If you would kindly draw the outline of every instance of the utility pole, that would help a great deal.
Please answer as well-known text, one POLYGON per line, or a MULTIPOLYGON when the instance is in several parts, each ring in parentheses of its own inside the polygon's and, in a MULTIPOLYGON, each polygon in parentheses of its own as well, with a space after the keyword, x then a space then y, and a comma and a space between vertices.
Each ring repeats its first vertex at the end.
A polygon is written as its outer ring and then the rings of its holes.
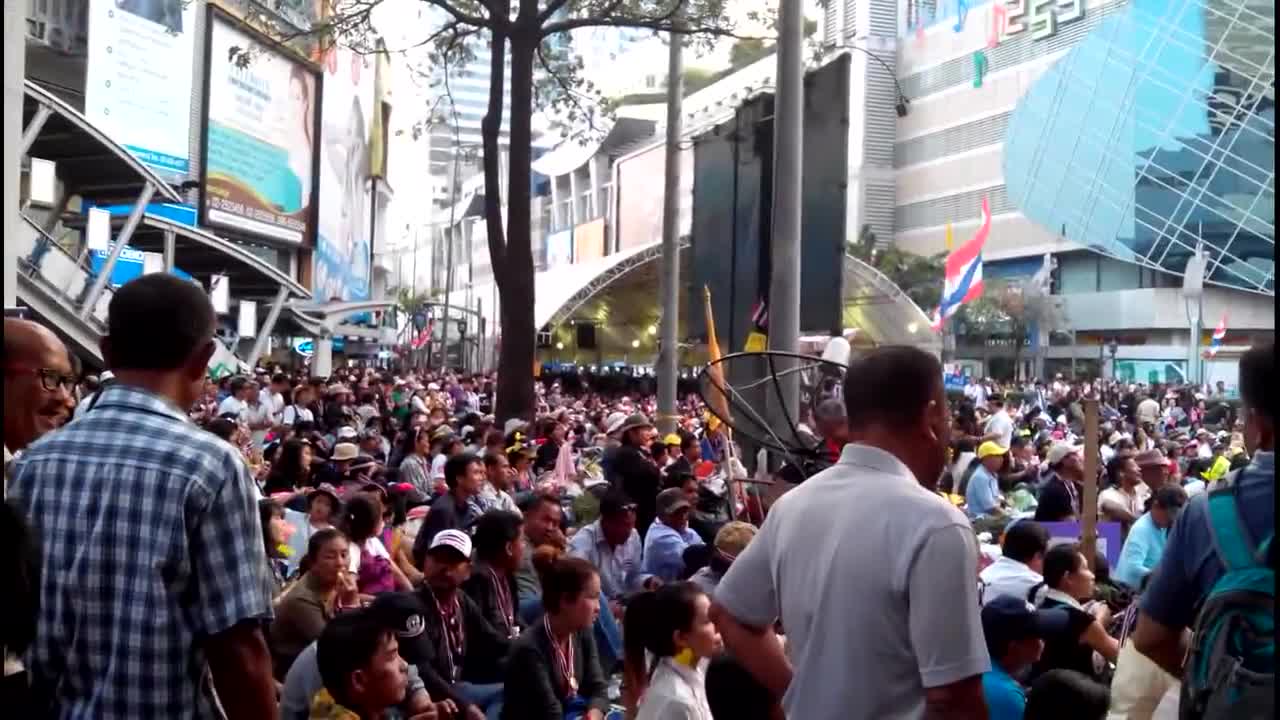
POLYGON ((3 283, 3 304, 6 311, 17 307, 17 254, 15 238, 21 226, 19 217, 21 157, 19 151, 22 144, 26 34, 26 0, 5 0, 4 9, 4 181, 3 199, 4 204, 3 283))
MULTIPOLYGON (((679 222, 680 150, 683 84, 682 77, 682 48, 685 36, 674 31, 669 34, 669 65, 668 69, 662 252, 662 314, 660 324, 660 344, 657 366, 658 394, 658 416, 655 424, 662 434, 674 432, 676 424, 678 365, 679 269, 679 222)), ((678 19, 672 24, 675 29, 680 28, 678 19)))
MULTIPOLYGON (((768 305, 768 342, 770 350, 794 353, 798 351, 800 331, 800 280, 803 120, 803 11, 801 0, 780 0, 776 84, 777 89, 774 110, 774 161, 771 263, 771 278, 768 305)), ((783 362, 780 369, 793 370, 779 376, 783 407, 791 422, 799 424, 799 374, 794 372, 795 362, 783 362)), ((776 421, 785 427, 785 421, 779 416, 776 421)))

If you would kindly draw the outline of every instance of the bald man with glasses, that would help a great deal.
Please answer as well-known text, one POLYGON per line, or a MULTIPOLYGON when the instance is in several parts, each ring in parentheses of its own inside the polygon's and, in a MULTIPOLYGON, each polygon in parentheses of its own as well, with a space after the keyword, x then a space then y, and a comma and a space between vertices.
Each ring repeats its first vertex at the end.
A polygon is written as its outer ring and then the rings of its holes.
POLYGON ((37 439, 66 423, 74 407, 74 389, 76 382, 71 359, 64 345, 52 331, 32 321, 6 317, 4 324, 3 388, 4 392, 4 443, 7 482, 9 454, 19 452, 37 439))

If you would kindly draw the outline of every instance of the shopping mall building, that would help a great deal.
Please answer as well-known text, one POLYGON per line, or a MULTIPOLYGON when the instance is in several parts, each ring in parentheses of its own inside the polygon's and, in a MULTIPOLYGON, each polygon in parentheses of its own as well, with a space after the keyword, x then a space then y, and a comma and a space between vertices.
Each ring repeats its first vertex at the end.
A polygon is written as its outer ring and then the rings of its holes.
MULTIPOLYGON (((870 224, 906 250, 927 255, 944 251, 948 224, 957 244, 975 233, 982 199, 989 201, 993 221, 983 254, 986 279, 1029 277, 1051 258, 1051 291, 1062 298, 1062 324, 1026 341, 1041 346, 1045 373, 1076 369, 1173 380, 1186 373, 1191 352, 1188 313, 1182 290, 1186 263, 1199 245, 1209 253, 1202 307, 1204 345, 1224 316, 1227 330, 1223 351, 1204 365, 1203 376, 1234 375, 1234 350, 1274 338, 1274 5, 1256 0, 996 0, 972 2, 940 0, 852 0, 826 5, 822 38, 829 47, 854 46, 895 61, 897 86, 874 58, 852 51, 851 128, 864 128, 861 148, 850 142, 850 228, 870 224), (905 117, 893 111, 897 94, 908 99, 905 117)), ((956 331, 955 355, 981 373, 1009 373, 1015 350, 1012 339, 970 334, 962 324, 956 331)))
MULTIPOLYGON (((974 374, 1008 377, 1073 373, 1176 382, 1186 378, 1234 382, 1235 359, 1245 347, 1274 339, 1274 8, 1255 0, 973 0, 828 0, 808 67, 805 91, 801 328, 807 333, 851 332, 871 343, 911 342, 958 361, 974 374), (925 314, 880 274, 848 253, 848 244, 868 235, 916 254, 934 255, 974 237, 985 199, 992 221, 983 254, 986 282, 1023 286, 1041 271, 1058 313, 1021 337, 970 325, 959 315, 942 338, 929 332, 925 314), (1184 290, 1188 261, 1199 247, 1206 253, 1204 291, 1189 307, 1184 290), (1215 358, 1204 358, 1212 331, 1222 322, 1227 330, 1215 358), (1198 314, 1199 342, 1192 346, 1192 314, 1198 314)), ((558 147, 534 165, 554 191, 534 204, 557 209, 537 223, 539 340, 544 360, 582 365, 654 354, 665 132, 660 121, 625 143, 558 147)), ((703 287, 711 288, 720 346, 739 351, 758 300, 767 292, 770 239, 772 130, 776 59, 768 56, 685 98, 680 156, 681 312, 682 363, 701 363, 703 287)))

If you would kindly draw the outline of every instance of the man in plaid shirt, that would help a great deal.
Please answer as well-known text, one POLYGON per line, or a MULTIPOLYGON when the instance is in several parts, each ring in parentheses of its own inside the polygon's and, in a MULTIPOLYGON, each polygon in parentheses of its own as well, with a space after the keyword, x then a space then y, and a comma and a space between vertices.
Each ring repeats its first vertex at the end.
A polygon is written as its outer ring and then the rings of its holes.
POLYGON ((270 658, 260 625, 271 617, 271 598, 261 529, 246 467, 234 448, 189 422, 186 410, 198 400, 212 351, 215 314, 202 288, 169 274, 151 274, 127 283, 116 292, 109 306, 108 335, 102 342, 104 358, 118 380, 83 417, 33 443, 16 463, 8 492, 29 519, 43 546, 39 617, 30 659, 35 692, 50 704, 48 718, 221 718, 275 718, 277 714, 270 658))

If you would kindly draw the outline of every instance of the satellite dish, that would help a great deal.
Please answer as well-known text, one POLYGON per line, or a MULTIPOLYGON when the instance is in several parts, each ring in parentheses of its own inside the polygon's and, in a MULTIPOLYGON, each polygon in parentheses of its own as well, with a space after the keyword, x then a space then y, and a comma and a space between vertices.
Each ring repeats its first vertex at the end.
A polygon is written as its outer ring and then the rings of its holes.
POLYGON ((843 387, 850 350, 848 341, 837 336, 828 343, 822 357, 779 351, 747 352, 727 355, 705 367, 698 376, 699 393, 711 413, 738 435, 781 455, 785 464, 780 474, 796 483, 826 467, 821 441, 812 428, 812 420, 819 405, 828 400, 843 400, 843 387), (783 408, 783 385, 778 379, 798 375, 800 397, 799 417, 791 417, 783 408))

